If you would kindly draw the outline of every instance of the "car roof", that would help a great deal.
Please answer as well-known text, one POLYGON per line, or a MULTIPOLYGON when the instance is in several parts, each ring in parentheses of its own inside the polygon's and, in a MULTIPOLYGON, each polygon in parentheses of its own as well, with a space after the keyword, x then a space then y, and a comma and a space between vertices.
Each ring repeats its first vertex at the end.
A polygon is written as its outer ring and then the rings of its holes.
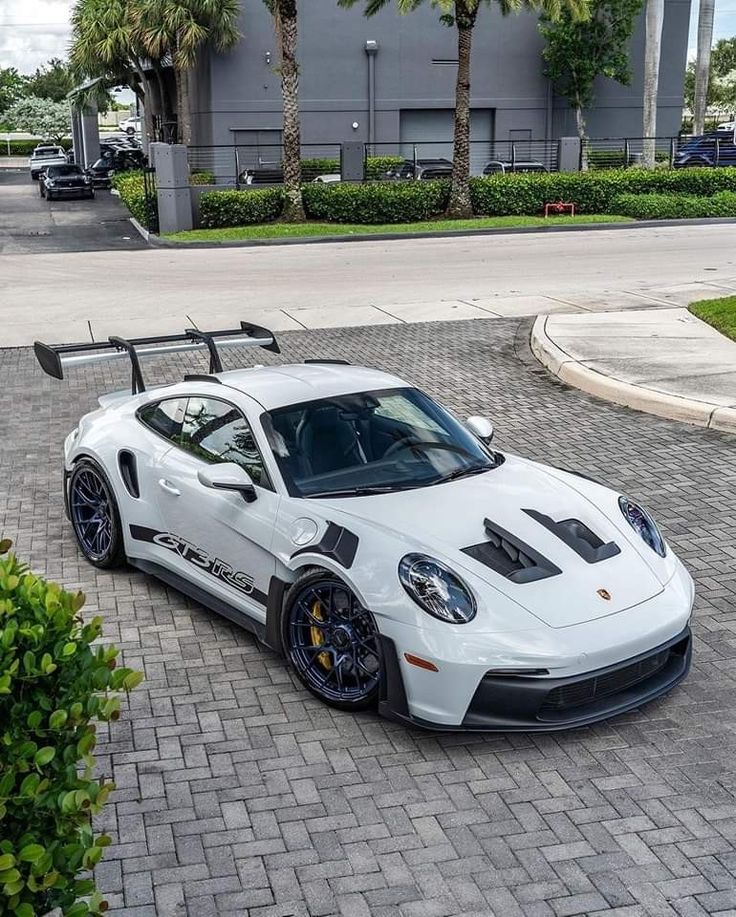
POLYGON ((269 410, 319 399, 360 392, 407 386, 406 382, 398 377, 378 370, 345 364, 316 363, 263 366, 226 371, 217 376, 223 385, 240 391, 259 402, 265 409, 269 410))

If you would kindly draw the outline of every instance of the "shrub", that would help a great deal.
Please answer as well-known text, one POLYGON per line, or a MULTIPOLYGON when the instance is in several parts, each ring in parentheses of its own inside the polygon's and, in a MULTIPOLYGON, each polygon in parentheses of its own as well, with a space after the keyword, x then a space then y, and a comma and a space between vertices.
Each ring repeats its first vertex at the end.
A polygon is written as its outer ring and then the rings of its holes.
MULTIPOLYGON (((41 139, 27 139, 19 140, 10 140, 10 144, 6 141, 0 141, 0 156, 29 156, 36 147, 43 142, 41 139)), ((70 139, 65 139, 58 144, 68 151, 72 148, 72 143, 70 139)), ((56 140, 48 142, 56 144, 56 140)))
POLYGON ((617 196, 612 203, 614 212, 640 219, 667 219, 692 218, 736 217, 736 191, 723 191, 710 196, 699 196, 676 194, 625 194, 617 196))
POLYGON ((85 596, 70 593, 34 575, 9 552, 10 541, 0 541, 0 722, 3 732, 0 753, 0 914, 32 917, 59 907, 67 917, 99 913, 106 908, 92 878, 79 879, 79 874, 97 865, 111 839, 105 835, 94 837, 90 818, 99 812, 114 786, 92 777, 96 722, 119 718, 120 699, 111 692, 133 689, 142 679, 142 674, 116 665, 117 648, 93 644, 101 636, 102 618, 94 617, 85 624, 79 615, 85 596))
POLYGON ((736 168, 686 169, 653 171, 642 169, 634 169, 579 173, 523 173, 500 175, 471 179, 471 196, 475 213, 482 215, 532 215, 542 212, 545 203, 560 200, 574 203, 580 213, 612 213, 612 201, 621 194, 679 193, 701 196, 711 195, 721 191, 736 191, 736 168))
POLYGON ((191 185, 214 185, 216 182, 216 178, 213 172, 205 170, 199 170, 191 172, 189 180, 191 185))
MULTIPOLYGON (((319 175, 326 174, 335 174, 340 172, 340 158, 315 158, 302 160, 302 177, 305 182, 310 182, 319 175)), ((401 156, 368 156, 366 162, 366 180, 377 180, 383 178, 390 169, 396 168, 405 161, 401 156)))
POLYGON ((136 220, 145 227, 152 225, 157 216, 157 202, 155 194, 149 201, 145 193, 143 173, 139 171, 130 171, 114 174, 112 180, 112 185, 119 193, 121 199, 136 220))
POLYGON ((202 226, 208 228, 221 228, 246 225, 274 221, 282 212, 284 201, 284 195, 281 188, 267 188, 263 189, 241 191, 231 190, 203 192, 200 201, 200 214, 202 226))
POLYGON ((309 218, 331 222, 371 224, 411 222, 429 219, 442 213, 446 208, 449 196, 449 183, 441 181, 408 181, 404 182, 382 182, 335 184, 310 184, 303 187, 305 209, 309 218))

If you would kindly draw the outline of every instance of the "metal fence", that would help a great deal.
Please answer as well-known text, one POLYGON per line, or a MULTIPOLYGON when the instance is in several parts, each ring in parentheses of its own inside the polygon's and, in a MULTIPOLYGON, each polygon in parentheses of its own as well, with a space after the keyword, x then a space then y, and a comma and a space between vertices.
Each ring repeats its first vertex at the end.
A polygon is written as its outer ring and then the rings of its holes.
MULTIPOLYGON (((214 183, 233 187, 280 184, 283 180, 282 164, 283 148, 282 144, 235 145, 193 146, 189 148, 190 169, 200 183, 214 183)), ((448 141, 396 141, 364 145, 365 180, 447 177, 452 170, 453 142, 448 141)), ((470 141, 470 175, 477 176, 507 172, 557 171, 560 166, 560 140, 511 140, 505 141, 470 141)), ((653 138, 656 162, 666 168, 684 164, 705 166, 736 165, 736 145, 718 138, 679 136, 653 138)), ((591 170, 636 167, 641 165, 648 138, 590 138, 581 143, 578 168, 591 170)), ((320 144, 302 144, 301 151, 303 177, 305 181, 335 181, 340 179, 341 143, 335 142, 320 144)))

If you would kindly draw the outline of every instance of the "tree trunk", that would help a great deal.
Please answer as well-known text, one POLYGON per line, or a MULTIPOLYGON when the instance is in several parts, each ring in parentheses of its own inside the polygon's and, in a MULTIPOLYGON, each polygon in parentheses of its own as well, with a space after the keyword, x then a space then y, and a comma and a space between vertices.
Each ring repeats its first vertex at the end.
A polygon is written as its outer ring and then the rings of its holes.
POLYGON ((189 69, 176 67, 175 71, 177 87, 178 129, 178 138, 179 142, 188 146, 191 144, 191 105, 190 92, 189 69))
POLYGON ((575 113, 576 127, 580 144, 580 163, 581 171, 588 171, 589 166, 586 131, 586 124, 581 106, 579 104, 575 106, 575 113))
POLYGON ((161 141, 166 142, 167 131, 165 126, 171 124, 172 120, 172 106, 162 67, 159 61, 152 61, 151 64, 155 74, 157 91, 156 96, 158 104, 158 113, 160 117, 160 135, 156 138, 161 141))
POLYGON ((693 118, 693 134, 700 135, 704 133, 707 108, 708 87, 710 76, 710 65, 713 30, 715 0, 700 0, 699 10, 694 99, 693 118))
POLYGON ((473 213, 469 187, 470 167, 470 106, 472 37, 477 15, 477 6, 470 10, 465 6, 464 0, 455 0, 455 22, 457 30, 458 50, 458 64, 455 103, 453 167, 451 192, 447 212, 447 217, 459 219, 472 217, 473 213))
POLYGON ((664 0, 647 0, 646 11, 646 28, 644 74, 643 118, 643 147, 642 166, 653 169, 655 165, 658 91, 662 33, 664 14, 664 0))
POLYGON ((299 107, 299 70, 296 55, 298 33, 297 10, 297 0, 276 0, 274 7, 275 26, 279 48, 281 81, 283 105, 283 172, 286 199, 282 218, 291 222, 305 221, 305 215, 302 194, 300 118, 299 107))

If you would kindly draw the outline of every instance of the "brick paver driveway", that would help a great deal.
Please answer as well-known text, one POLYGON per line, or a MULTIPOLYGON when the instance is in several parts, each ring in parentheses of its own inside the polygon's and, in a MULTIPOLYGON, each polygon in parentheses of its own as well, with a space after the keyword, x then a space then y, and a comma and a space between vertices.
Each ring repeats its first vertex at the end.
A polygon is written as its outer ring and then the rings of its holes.
POLYGON ((615 408, 560 386, 526 360, 517 323, 498 320, 288 334, 282 340, 286 357, 340 356, 399 372, 464 414, 486 412, 496 421, 500 446, 603 478, 649 503, 698 582, 694 664, 690 679, 671 696, 606 724, 555 735, 476 735, 424 733, 366 715, 339 714, 321 705, 299 687, 282 661, 258 646, 251 637, 138 572, 102 573, 80 561, 63 514, 60 493, 61 437, 113 382, 112 370, 91 370, 56 384, 36 370, 29 351, 0 351, 6 409, 0 446, 0 523, 35 567, 71 587, 82 586, 106 619, 106 635, 123 646, 127 663, 144 667, 147 679, 100 750, 100 767, 119 787, 103 821, 117 840, 97 872, 115 915, 186 915, 437 917, 441 915, 695 915, 736 913, 736 614, 736 439, 615 408))

